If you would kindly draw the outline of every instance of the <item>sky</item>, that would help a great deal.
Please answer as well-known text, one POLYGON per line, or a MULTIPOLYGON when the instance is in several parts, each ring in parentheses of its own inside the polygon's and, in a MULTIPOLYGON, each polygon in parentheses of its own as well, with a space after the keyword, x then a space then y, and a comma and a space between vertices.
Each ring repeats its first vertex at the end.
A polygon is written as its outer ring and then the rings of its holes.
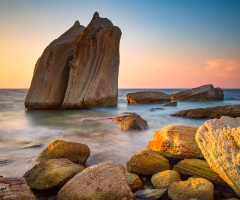
POLYGON ((101 16, 107 18, 122 30, 120 45, 119 88, 190 88, 212 83, 215 87, 230 88, 240 88, 240 0, 75 0, 50 0, 33 1, 29 0, 0 0, 0 88, 29 88, 36 62, 48 44, 70 28, 77 19, 81 25, 87 26, 96 10, 101 16))

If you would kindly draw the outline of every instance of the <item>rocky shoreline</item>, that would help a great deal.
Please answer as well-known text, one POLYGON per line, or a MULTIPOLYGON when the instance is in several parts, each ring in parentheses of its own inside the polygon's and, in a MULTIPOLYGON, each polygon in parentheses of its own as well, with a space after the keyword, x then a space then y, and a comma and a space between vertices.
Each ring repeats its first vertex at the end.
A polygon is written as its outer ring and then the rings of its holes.
POLYGON ((1 187, 0 196, 3 199, 9 199, 17 197, 17 199, 44 199, 47 193, 52 193, 47 199, 160 199, 169 199, 173 200, 184 199, 237 199, 240 195, 240 188, 239 184, 240 172, 238 160, 239 156, 239 148, 240 118, 223 117, 219 119, 207 120, 200 128, 186 126, 172 125, 156 131, 154 138, 145 149, 132 156, 126 164, 126 168, 120 164, 109 161, 85 168, 84 164, 90 155, 90 149, 84 144, 58 140, 51 143, 41 152, 34 162, 32 168, 25 173, 23 177, 0 177, 0 183, 1 187), (209 142, 207 138, 213 138, 212 133, 216 141, 209 142), (216 136, 215 132, 222 133, 216 136), (31 191, 32 189, 36 197, 35 197, 31 191), (219 152, 222 156, 218 156, 219 152))

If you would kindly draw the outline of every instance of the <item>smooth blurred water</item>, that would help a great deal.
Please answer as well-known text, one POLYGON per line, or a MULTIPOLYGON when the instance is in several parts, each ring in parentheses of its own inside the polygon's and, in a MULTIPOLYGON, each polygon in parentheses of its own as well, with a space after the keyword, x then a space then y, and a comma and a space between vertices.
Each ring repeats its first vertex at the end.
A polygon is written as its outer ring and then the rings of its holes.
MULTIPOLYGON (((87 162, 87 166, 106 161, 114 161, 125 165, 132 155, 145 148, 150 140, 152 140, 155 130, 171 124, 179 124, 195 126, 201 126, 206 120, 179 118, 168 116, 180 110, 195 108, 240 104, 240 89, 224 89, 225 99, 221 101, 180 102, 176 107, 164 107, 160 104, 136 105, 127 105, 126 96, 127 93, 142 91, 150 91, 150 89, 120 89, 119 94, 118 107, 102 108, 90 110, 49 110, 25 111, 24 102, 27 92, 27 90, 14 89, 10 90, 1 89, 0 92, 0 175, 7 176, 22 176, 31 166, 32 160, 52 141, 59 139, 83 143, 88 145, 91 151, 91 155, 87 162), (118 129, 118 125, 107 121, 80 121, 85 118, 108 117, 113 117, 124 112, 135 112, 148 122, 149 130, 138 132, 126 132, 118 129), (26 143, 31 141, 37 143, 41 143, 42 147, 30 148, 23 148, 26 143), (152 113, 149 109, 163 107, 165 110, 157 110, 152 113), (5 164, 1 163, 1 158, 6 158, 11 161, 5 164)), ((184 90, 182 89, 151 89, 151 91, 159 91, 171 94, 184 90)))

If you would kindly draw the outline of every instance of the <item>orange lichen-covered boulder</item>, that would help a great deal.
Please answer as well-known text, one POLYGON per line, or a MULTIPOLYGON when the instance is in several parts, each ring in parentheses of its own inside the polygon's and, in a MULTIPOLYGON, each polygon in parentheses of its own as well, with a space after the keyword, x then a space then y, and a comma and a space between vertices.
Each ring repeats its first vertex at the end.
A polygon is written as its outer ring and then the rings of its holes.
POLYGON ((165 157, 170 158, 203 158, 203 156, 195 140, 195 135, 197 131, 198 127, 187 126, 183 125, 168 125, 161 129, 156 130, 153 141, 150 141, 146 149, 150 149, 158 152, 165 157))
POLYGON ((62 187, 58 194, 57 199, 60 200, 66 200, 75 199, 73 200, 94 199, 103 200, 110 199, 108 200, 123 199, 130 200, 135 199, 130 187, 128 186, 125 175, 125 168, 121 165, 117 163, 111 162, 107 162, 105 163, 101 163, 87 168, 73 178, 62 187))
POLYGON ((175 182, 171 184, 168 190, 168 197, 173 200, 188 200, 192 199, 205 200, 213 200, 214 188, 213 184, 209 181, 205 179, 201 178, 190 178, 186 181, 183 181, 175 182))
POLYGON ((196 135, 196 139, 197 143, 210 167, 234 190, 240 198, 240 118, 233 118, 224 116, 220 119, 214 119, 206 121, 203 125, 199 127, 196 135))
POLYGON ((36 200, 36 198, 28 186, 25 179, 22 177, 1 177, 0 180, 0 199, 3 200, 36 200))
POLYGON ((128 105, 129 104, 140 104, 157 103, 166 103, 171 102, 171 96, 162 92, 148 91, 147 92, 143 92, 129 93, 126 95, 128 105))
POLYGON ((159 154, 159 153, 152 150, 143 150, 132 156, 126 165, 129 172, 135 173, 139 175, 148 176, 150 176, 158 172, 159 172, 170 169, 170 165, 168 159, 165 158, 159 154))
POLYGON ((71 161, 75 163, 81 164, 85 164, 85 163, 88 158, 90 154, 90 150, 88 146, 84 144, 66 141, 60 140, 55 140, 55 141, 51 143, 46 147, 44 151, 42 151, 36 159, 35 158, 34 164, 38 163, 43 162, 49 159, 67 158, 71 161))

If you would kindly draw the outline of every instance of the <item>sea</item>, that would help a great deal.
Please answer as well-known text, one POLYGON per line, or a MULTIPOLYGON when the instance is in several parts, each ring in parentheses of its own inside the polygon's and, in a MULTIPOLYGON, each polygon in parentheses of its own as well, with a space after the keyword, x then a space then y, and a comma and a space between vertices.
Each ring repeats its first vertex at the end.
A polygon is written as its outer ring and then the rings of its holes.
POLYGON ((130 157, 139 151, 146 148, 149 141, 153 140, 153 137, 156 130, 168 125, 180 124, 200 127, 208 119, 193 119, 178 117, 173 117, 169 115, 182 110, 227 105, 240 104, 240 89, 224 89, 224 100, 214 101, 178 101, 177 106, 164 106, 161 104, 127 105, 126 94, 135 92, 146 91, 159 91, 169 94, 173 94, 186 89, 119 89, 118 96, 118 105, 114 107, 101 108, 85 110, 33 110, 29 111, 25 110, 24 102, 28 89, 0 89, 0 176, 21 176, 32 167, 32 163, 39 153, 45 149, 47 145, 55 140, 63 140, 76 142, 85 144, 89 146, 91 154, 87 161, 86 165, 90 166, 101 162, 112 161, 119 163, 125 166, 130 157), (125 112, 135 112, 148 122, 149 129, 144 131, 123 131, 119 129, 117 124, 105 119, 117 116, 125 112), (151 111, 152 108, 165 108, 162 110, 151 111))

